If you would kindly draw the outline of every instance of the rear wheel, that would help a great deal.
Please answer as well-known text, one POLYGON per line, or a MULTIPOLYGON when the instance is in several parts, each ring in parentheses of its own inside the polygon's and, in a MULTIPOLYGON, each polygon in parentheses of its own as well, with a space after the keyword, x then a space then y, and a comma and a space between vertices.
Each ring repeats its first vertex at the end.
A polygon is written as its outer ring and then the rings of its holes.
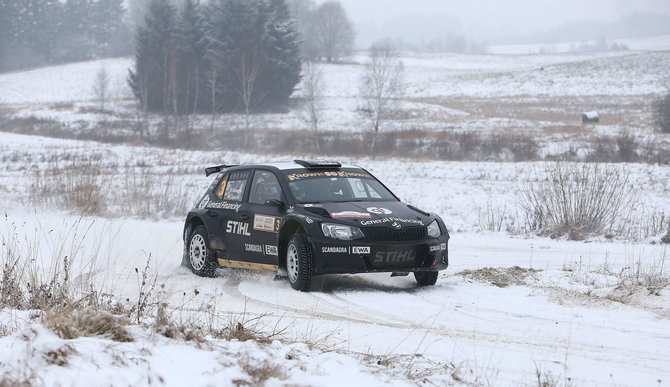
POLYGON ((308 291, 311 285, 312 273, 312 268, 313 254, 311 246, 307 238, 304 234, 294 234, 287 247, 286 260, 286 268, 290 284, 295 289, 301 291, 308 291))
POLYGON ((419 286, 430 286, 435 285, 438 277, 438 271, 425 271, 423 272, 414 272, 415 278, 419 286))
POLYGON ((209 243, 207 229, 203 226, 199 226, 194 229, 189 238, 187 251, 188 255, 188 265, 194 273, 200 276, 205 276, 209 277, 213 276, 218 265, 216 261, 215 253, 208 247, 209 243))

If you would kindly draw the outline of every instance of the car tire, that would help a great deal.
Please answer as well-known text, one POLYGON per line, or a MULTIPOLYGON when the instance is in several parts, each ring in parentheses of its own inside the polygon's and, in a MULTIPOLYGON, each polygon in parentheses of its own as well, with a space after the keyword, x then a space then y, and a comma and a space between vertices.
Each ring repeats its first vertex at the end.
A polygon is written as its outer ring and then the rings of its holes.
POLYGON ((205 227, 201 225, 196 227, 190 235, 187 248, 187 266, 197 275, 205 277, 210 277, 214 276, 218 264, 216 260, 216 255, 209 247, 208 233, 205 227))
POLYGON ((415 278, 419 286, 430 286, 435 285, 439 274, 437 271, 425 271, 421 272, 414 272, 415 278))
POLYGON ((310 290, 312 275, 313 252, 309 241, 305 235, 299 233, 293 235, 287 246, 286 255, 286 269, 291 287, 297 290, 305 292, 310 290))

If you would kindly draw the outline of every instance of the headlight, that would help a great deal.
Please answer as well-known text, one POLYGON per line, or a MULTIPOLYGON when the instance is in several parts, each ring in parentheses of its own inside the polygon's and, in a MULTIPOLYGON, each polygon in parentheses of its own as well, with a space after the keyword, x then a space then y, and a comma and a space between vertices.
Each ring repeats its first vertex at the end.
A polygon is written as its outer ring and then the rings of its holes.
POLYGON ((441 235, 441 231, 438 223, 437 220, 435 220, 427 226, 427 232, 429 237, 437 238, 441 235))
POLYGON ((331 238, 343 240, 351 240, 363 238, 364 236, 362 232, 359 228, 355 227, 338 224, 330 223, 322 223, 321 226, 324 235, 331 238))

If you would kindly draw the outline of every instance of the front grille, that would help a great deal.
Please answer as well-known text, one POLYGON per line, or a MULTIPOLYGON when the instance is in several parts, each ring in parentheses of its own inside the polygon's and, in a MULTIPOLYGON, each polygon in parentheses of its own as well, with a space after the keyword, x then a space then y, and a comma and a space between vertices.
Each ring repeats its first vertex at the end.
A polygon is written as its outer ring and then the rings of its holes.
POLYGON ((427 227, 411 227, 400 230, 396 230, 383 227, 372 227, 370 228, 363 228, 362 230, 366 237, 372 241, 381 242, 396 242, 417 241, 425 239, 427 236, 427 227))

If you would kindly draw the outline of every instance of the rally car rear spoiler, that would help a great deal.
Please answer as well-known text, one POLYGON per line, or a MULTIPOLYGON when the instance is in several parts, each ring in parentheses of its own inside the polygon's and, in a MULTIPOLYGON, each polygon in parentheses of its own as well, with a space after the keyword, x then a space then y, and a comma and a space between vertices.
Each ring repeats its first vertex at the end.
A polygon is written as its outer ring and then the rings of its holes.
POLYGON ((326 169, 339 168, 343 165, 337 161, 321 160, 294 160, 294 162, 306 168, 311 169, 326 169))
POLYGON ((225 169, 228 168, 233 167, 239 165, 237 164, 233 164, 231 165, 221 165, 209 167, 205 168, 206 177, 210 176, 212 174, 220 172, 225 169))

